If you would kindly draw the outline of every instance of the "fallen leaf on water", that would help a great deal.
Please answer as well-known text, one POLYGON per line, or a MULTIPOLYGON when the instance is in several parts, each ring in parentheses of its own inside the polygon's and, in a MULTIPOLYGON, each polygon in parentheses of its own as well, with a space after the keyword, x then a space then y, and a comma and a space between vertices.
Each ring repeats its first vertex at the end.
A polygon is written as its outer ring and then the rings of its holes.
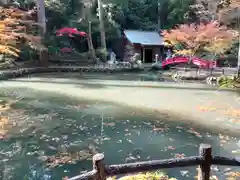
POLYGON ((183 127, 179 126, 175 127, 178 129, 183 129, 183 127))
POLYGON ((115 126, 115 123, 104 123, 104 125, 108 127, 112 127, 115 126))
POLYGON ((217 176, 213 175, 210 177, 210 180, 219 180, 217 176))
POLYGON ((240 172, 231 172, 226 175, 228 176, 227 180, 239 180, 240 178, 240 172))
POLYGON ((104 138, 103 140, 105 141, 110 140, 112 139, 108 138, 104 138))
POLYGON ((175 158, 184 158, 185 156, 185 154, 177 154, 179 153, 175 154, 175 158))
POLYGON ((128 142, 133 144, 132 140, 128 139, 127 140, 128 142))
POLYGON ((5 105, 0 105, 0 111, 6 111, 10 109, 10 105, 8 104, 3 104, 5 105))
POLYGON ((170 146, 166 147, 170 150, 174 150, 177 149, 172 146, 170 146))
POLYGON ((203 112, 215 111, 218 109, 216 107, 206 106, 198 106, 197 109, 203 112))
POLYGON ((131 136, 131 133, 126 133, 125 136, 131 136))
POLYGON ((233 123, 237 123, 240 124, 240 119, 235 119, 231 120, 233 123))
POLYGON ((0 140, 3 140, 5 137, 6 136, 0 135, 0 140))
POLYGON ((57 155, 49 156, 48 156, 43 159, 47 162, 47 166, 53 168, 60 165, 67 164, 74 164, 78 161, 86 160, 87 159, 92 156, 92 152, 91 154, 90 150, 83 150, 78 152, 72 153, 62 153, 62 152, 55 154, 57 155))
POLYGON ((188 176, 189 172, 188 170, 183 170, 185 171, 180 171, 181 175, 184 176, 188 176))
POLYGON ((240 149, 236 150, 233 150, 232 153, 235 154, 240 154, 240 149))
POLYGON ((186 131, 188 132, 195 135, 196 136, 200 138, 204 137, 198 132, 192 128, 189 128, 191 129, 186 131))
POLYGON ((231 110, 226 110, 224 114, 227 115, 235 117, 240 117, 240 110, 238 109, 235 109, 231 110))

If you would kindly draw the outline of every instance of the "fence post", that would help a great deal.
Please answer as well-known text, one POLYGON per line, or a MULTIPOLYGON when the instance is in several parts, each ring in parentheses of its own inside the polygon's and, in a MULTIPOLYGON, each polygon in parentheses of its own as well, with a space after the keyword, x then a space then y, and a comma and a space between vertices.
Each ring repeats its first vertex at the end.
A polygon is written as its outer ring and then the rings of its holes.
POLYGON ((210 180, 210 170, 212 159, 212 149, 211 145, 205 144, 201 144, 199 149, 199 153, 200 157, 204 158, 203 159, 203 163, 199 166, 198 171, 198 180, 210 180))
POLYGON ((95 180, 106 180, 105 168, 104 161, 104 154, 97 154, 93 156, 93 170, 96 170, 97 172, 97 176, 96 174, 95 180))

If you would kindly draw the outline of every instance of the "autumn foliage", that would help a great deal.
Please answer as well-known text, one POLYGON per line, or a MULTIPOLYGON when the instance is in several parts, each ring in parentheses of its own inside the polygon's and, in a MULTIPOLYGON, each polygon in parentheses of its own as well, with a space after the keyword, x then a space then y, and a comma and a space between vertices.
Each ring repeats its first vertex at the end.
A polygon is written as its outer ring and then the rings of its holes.
POLYGON ((221 22, 222 24, 226 25, 230 25, 230 26, 235 28, 239 28, 240 12, 240 0, 195 0, 195 4, 191 5, 190 7, 190 11, 186 12, 185 16, 186 17, 184 18, 190 22, 209 22, 212 20, 217 20, 221 22))
POLYGON ((210 52, 214 54, 219 54, 224 53, 227 49, 231 47, 232 41, 234 38, 234 34, 225 26, 221 26, 218 22, 214 21, 211 22, 207 24, 183 24, 178 26, 174 29, 168 30, 163 31, 162 34, 164 38, 165 44, 173 47, 175 51, 176 54, 180 54, 192 56, 198 53, 206 51, 210 52))
POLYGON ((229 25, 234 24, 235 24, 235 26, 239 28, 240 26, 240 0, 228 0, 227 3, 226 3, 220 8, 218 12, 219 20, 225 24, 229 25))
POLYGON ((40 37, 32 35, 33 34, 35 25, 37 25, 34 21, 30 20, 30 16, 29 12, 26 12, 16 8, 8 8, 0 7, 0 54, 8 55, 13 56, 18 56, 20 51, 19 49, 21 45, 27 45, 32 48, 41 48, 45 47, 39 42, 41 41, 40 37))

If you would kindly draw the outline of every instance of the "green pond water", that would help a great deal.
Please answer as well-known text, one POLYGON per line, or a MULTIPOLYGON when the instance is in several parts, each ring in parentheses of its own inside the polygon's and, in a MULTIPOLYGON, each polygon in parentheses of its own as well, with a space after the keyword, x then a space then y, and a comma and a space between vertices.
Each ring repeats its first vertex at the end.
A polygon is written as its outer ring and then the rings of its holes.
MULTIPOLYGON (((213 87, 204 84, 184 83, 175 83, 164 79, 158 74, 96 74, 61 73, 57 74, 44 74, 4 81, 0 85, 0 99, 9 102, 14 102, 9 110, 2 112, 3 116, 8 116, 12 126, 7 128, 8 132, 0 142, 1 178, 14 180, 27 179, 36 180, 61 179, 66 176, 71 177, 92 169, 91 157, 93 152, 104 152, 107 164, 114 164, 137 161, 198 155, 198 148, 200 143, 207 143, 212 145, 214 154, 225 156, 239 156, 240 142, 240 130, 239 117, 233 117, 219 111, 204 112, 197 110, 197 106, 204 106, 206 102, 219 105, 226 105, 225 110, 229 105, 231 109, 239 110, 240 106, 239 96, 236 92, 228 91, 218 91, 213 87), (51 165, 46 162, 47 157, 56 155, 60 152, 71 154, 73 158, 78 157, 75 163, 62 164, 57 161, 51 165)), ((193 179, 196 174, 196 167, 163 170, 171 176, 180 179, 193 179)), ((239 171, 240 168, 234 167, 212 166, 213 174, 220 179, 226 179, 226 171, 239 171)))

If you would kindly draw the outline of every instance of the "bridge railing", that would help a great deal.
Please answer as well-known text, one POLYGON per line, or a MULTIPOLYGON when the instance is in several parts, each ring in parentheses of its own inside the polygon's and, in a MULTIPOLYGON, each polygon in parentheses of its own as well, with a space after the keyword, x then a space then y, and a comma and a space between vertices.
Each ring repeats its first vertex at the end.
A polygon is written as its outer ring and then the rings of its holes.
POLYGON ((93 156, 93 170, 89 172, 71 178, 68 180, 87 180, 91 179, 98 180, 106 180, 106 178, 111 176, 123 174, 136 173, 141 172, 152 171, 161 169, 181 167, 185 167, 199 165, 198 172, 198 180, 210 180, 210 174, 211 168, 210 170, 211 165, 217 165, 236 166, 240 166, 240 158, 233 157, 229 157, 213 156, 212 151, 211 145, 205 144, 201 144, 199 148, 199 156, 185 157, 186 158, 176 159, 156 160, 139 162, 114 165, 104 165, 104 154, 97 154, 93 156))

